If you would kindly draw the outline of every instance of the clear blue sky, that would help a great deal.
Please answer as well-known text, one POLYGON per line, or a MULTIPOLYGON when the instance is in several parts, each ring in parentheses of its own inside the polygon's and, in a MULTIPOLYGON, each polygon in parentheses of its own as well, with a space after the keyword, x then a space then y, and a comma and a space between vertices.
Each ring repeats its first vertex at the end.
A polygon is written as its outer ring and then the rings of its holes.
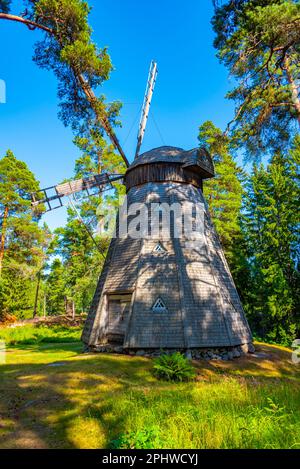
MULTIPOLYGON (((107 96, 107 100, 121 100, 124 104, 121 116, 123 127, 116 131, 130 162, 133 158, 138 122, 138 114, 143 98, 150 61, 153 57, 158 63, 158 76, 151 109, 155 120, 150 117, 146 131, 142 151, 165 144, 189 149, 197 146, 198 126, 205 120, 212 120, 223 129, 233 114, 233 105, 223 97, 231 86, 225 68, 219 63, 212 45, 213 33, 210 22, 212 15, 212 0, 154 0, 150 2, 134 0, 90 0, 93 9, 89 20, 94 32, 93 39, 100 47, 108 46, 115 69, 110 79, 100 91, 107 96)), ((73 144, 71 131, 65 128, 57 117, 58 103, 55 77, 49 72, 39 69, 32 61, 33 45, 42 33, 38 31, 30 31, 22 25, 10 22, 0 21, 0 79, 5 80, 7 88, 7 104, 0 104, 0 156, 10 147, 18 158, 24 160, 40 181, 42 187, 52 185, 73 174, 74 162, 80 153, 73 144)), ((65 210, 61 209, 46 215, 44 220, 53 228, 65 222, 65 210)), ((12 10, 19 13, 18 0, 12 10)))

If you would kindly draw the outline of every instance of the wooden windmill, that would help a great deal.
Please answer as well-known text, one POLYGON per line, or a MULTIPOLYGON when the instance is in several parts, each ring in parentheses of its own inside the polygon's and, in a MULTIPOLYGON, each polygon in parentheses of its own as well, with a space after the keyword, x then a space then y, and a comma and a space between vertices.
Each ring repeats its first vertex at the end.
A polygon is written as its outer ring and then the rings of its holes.
MULTIPOLYGON (((180 148, 164 146, 139 154, 144 134, 157 72, 156 64, 152 61, 139 128, 137 147, 134 160, 123 175, 104 174, 54 187, 55 193, 50 199, 46 190, 42 201, 52 208, 50 204, 57 200, 59 206, 64 195, 95 187, 105 190, 116 179, 123 178, 127 194, 127 207, 137 204, 148 208, 153 202, 160 206, 182 205, 187 202, 194 207, 204 207, 202 241, 191 244, 185 235, 175 236, 174 228, 176 221, 173 216, 171 235, 165 238, 161 224, 162 214, 158 215, 159 226, 154 235, 131 237, 130 230, 120 237, 120 222, 128 227, 133 216, 122 206, 116 224, 116 234, 111 241, 105 263, 100 276, 82 336, 86 349, 94 351, 113 351, 155 355, 161 350, 182 350, 195 357, 239 356, 240 352, 253 350, 251 333, 221 245, 212 223, 202 190, 204 180, 215 176, 212 159, 205 149, 194 149, 187 151, 180 148)), ((149 211, 147 216, 150 224, 153 212, 149 211)), ((32 202, 36 204, 41 202, 36 199, 32 202)))

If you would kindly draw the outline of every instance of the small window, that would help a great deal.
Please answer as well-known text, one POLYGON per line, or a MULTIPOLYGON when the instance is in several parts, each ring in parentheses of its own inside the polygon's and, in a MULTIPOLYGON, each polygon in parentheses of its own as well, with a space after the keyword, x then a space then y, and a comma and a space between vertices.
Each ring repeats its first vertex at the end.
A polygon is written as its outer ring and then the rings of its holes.
POLYGON ((162 312, 167 311, 167 309, 164 303, 161 298, 158 298, 155 302, 152 308, 153 311, 156 312, 162 312))
POLYGON ((159 253, 166 252, 165 248, 162 246, 160 242, 158 243, 157 244, 154 249, 154 253, 155 252, 159 253))

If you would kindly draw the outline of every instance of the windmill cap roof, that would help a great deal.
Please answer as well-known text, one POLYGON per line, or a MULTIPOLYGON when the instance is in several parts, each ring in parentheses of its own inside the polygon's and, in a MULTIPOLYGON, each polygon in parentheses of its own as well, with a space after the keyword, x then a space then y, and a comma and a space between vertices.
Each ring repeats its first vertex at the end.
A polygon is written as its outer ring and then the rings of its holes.
POLYGON ((183 165, 190 166, 200 166, 204 169, 209 173, 214 174, 214 169, 212 160, 210 155, 205 148, 195 148, 187 151, 183 149, 178 147, 166 146, 160 146, 162 147, 155 148, 142 154, 137 158, 133 162, 128 169, 129 170, 138 166, 148 164, 165 162, 166 163, 179 163, 183 165))

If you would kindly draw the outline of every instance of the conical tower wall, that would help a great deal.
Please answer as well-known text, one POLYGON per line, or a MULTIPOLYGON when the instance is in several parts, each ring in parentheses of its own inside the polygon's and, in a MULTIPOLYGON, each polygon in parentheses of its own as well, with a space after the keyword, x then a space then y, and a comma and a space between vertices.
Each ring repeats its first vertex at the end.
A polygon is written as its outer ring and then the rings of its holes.
MULTIPOLYGON (((168 160, 172 151, 164 150, 167 155, 153 151, 144 158, 144 164, 138 174, 129 173, 128 180, 127 206, 140 204, 150 209, 151 204, 156 203, 169 205, 189 203, 196 207, 201 207, 204 213, 204 226, 202 238, 191 244, 190 239, 184 235, 177 237, 172 232, 175 226, 171 224, 171 237, 162 232, 158 235, 134 239, 130 236, 112 238, 107 258, 100 277, 83 334, 83 341, 90 347, 95 348, 108 344, 117 345, 125 350, 170 349, 191 349, 233 347, 252 342, 252 337, 238 294, 201 190, 202 180, 205 175, 191 161, 191 151, 187 159, 182 157, 182 150, 178 149, 173 154, 172 163, 177 162, 178 171, 169 168, 168 161, 160 161, 164 158, 168 160), (188 163, 187 174, 183 168, 188 163), (157 301, 161 308, 154 308, 157 301)), ((132 221, 129 215, 127 222, 132 221)))

